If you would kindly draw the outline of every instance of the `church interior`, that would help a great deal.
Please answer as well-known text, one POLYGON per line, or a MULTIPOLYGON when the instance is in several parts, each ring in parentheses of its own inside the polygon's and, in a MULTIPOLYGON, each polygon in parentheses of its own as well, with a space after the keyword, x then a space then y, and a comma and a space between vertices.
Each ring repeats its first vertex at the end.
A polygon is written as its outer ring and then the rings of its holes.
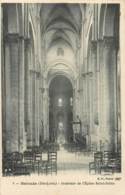
POLYGON ((2 168, 4 176, 25 175, 32 175, 34 174, 43 175, 74 172, 93 174, 111 174, 121 172, 121 119, 120 96, 120 43, 119 39, 120 35, 120 4, 114 4, 58 3, 3 3, 1 6, 1 38, 2 90, 2 168))

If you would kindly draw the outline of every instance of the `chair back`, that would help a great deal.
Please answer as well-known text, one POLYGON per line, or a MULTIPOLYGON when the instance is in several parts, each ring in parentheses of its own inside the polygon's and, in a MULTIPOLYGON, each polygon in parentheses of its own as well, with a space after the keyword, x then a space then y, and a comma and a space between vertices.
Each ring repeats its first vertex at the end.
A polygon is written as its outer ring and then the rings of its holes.
POLYGON ((34 155, 34 160, 37 161, 41 161, 42 159, 42 153, 40 152, 36 152, 34 155))
POLYGON ((32 151, 25 151, 23 155, 24 159, 24 162, 29 161, 33 161, 34 159, 34 155, 32 151))
POLYGON ((51 151, 49 152, 48 153, 48 160, 51 162, 57 162, 57 152, 53 151, 54 152, 51 151))
POLYGON ((94 162, 97 163, 101 163, 103 158, 103 156, 102 152, 95 152, 94 155, 94 162))
POLYGON ((23 158, 23 154, 18 152, 12 152, 11 156, 11 160, 14 162, 19 163, 17 162, 22 162, 23 158))
POLYGON ((104 151, 103 158, 103 162, 104 164, 108 164, 109 163, 111 158, 113 158, 113 153, 110 151, 104 151))

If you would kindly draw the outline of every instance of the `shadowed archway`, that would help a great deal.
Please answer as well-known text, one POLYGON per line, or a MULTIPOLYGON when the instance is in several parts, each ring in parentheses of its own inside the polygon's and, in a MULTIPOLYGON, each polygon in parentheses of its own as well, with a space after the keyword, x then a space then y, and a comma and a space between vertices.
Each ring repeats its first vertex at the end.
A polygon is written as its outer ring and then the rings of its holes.
POLYGON ((72 101, 73 97, 73 90, 72 85, 70 81, 67 77, 60 75, 58 75, 51 81, 49 89, 49 99, 50 97, 49 106, 49 137, 50 141, 54 142, 56 141, 60 144, 68 142, 71 142, 73 139, 73 132, 72 127, 73 115, 72 111, 73 107, 72 101))

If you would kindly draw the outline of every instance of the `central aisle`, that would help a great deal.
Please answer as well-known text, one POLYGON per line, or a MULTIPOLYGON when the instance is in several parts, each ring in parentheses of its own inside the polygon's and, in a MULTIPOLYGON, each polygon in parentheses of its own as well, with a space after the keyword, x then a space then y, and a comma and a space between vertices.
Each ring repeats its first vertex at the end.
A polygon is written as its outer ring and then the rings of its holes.
POLYGON ((89 155, 85 154, 85 152, 69 152, 62 147, 61 146, 59 152, 58 150, 57 161, 57 174, 62 174, 60 175, 66 174, 70 174, 68 173, 74 172, 76 174, 80 173, 81 175, 81 173, 85 174, 83 173, 89 174, 89 162, 93 161, 93 157, 89 155))

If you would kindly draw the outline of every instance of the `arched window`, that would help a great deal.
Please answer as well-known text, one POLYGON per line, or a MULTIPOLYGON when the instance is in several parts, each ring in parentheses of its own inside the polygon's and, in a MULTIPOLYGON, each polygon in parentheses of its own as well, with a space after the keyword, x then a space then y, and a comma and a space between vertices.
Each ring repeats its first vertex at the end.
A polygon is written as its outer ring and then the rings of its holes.
POLYGON ((73 106, 73 99, 74 98, 70 97, 70 106, 73 106))
POLYGON ((62 98, 59 98, 58 101, 58 106, 61 107, 63 106, 63 102, 62 98))

